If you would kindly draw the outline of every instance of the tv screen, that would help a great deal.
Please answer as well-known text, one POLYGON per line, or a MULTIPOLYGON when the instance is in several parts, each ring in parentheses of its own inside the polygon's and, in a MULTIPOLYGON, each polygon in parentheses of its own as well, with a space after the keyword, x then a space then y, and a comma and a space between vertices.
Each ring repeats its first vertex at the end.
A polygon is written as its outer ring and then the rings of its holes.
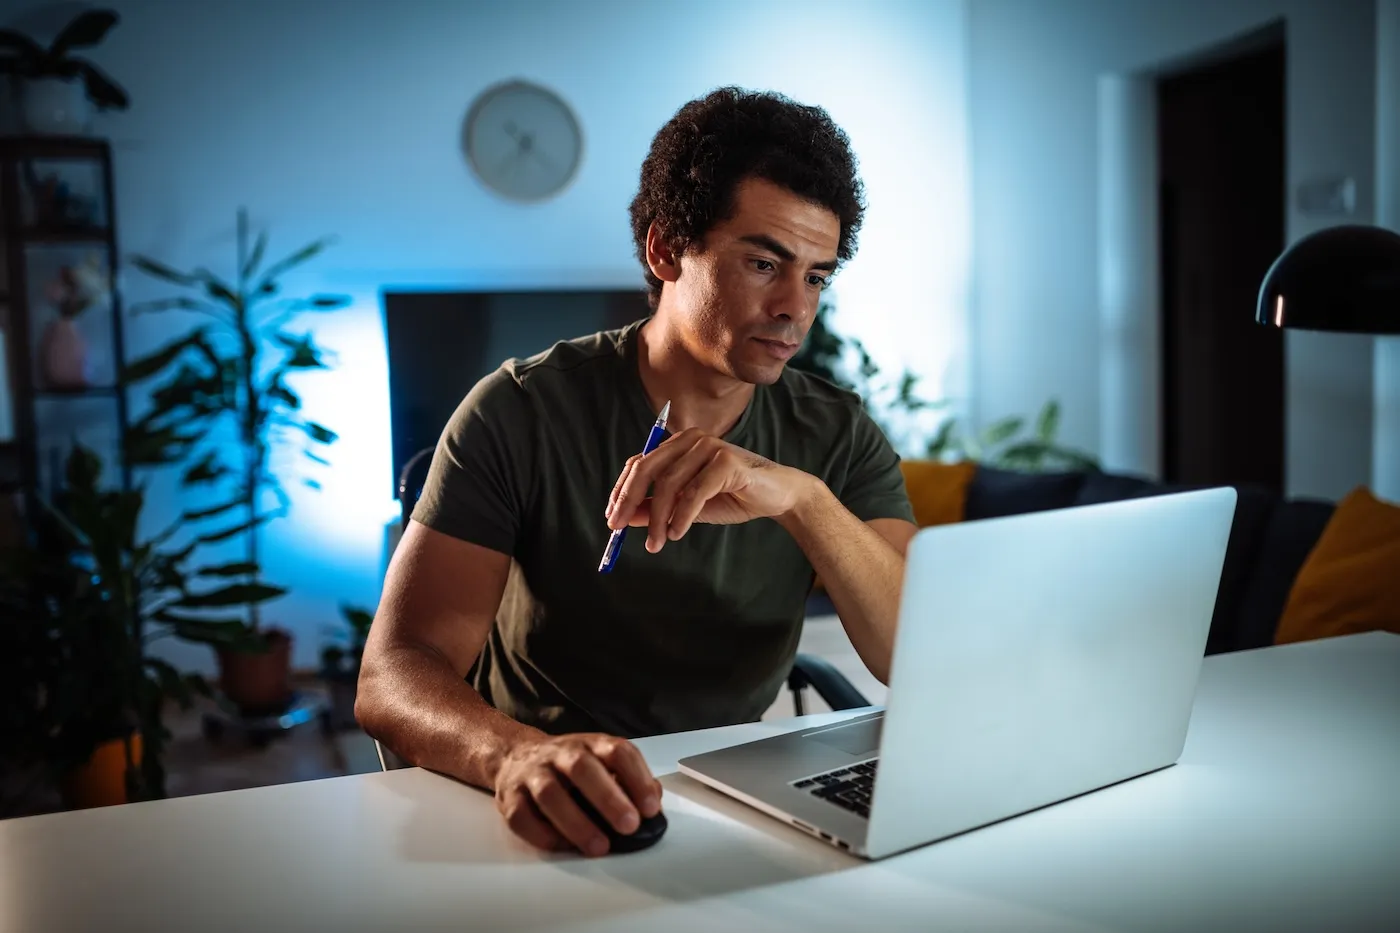
POLYGON ((469 389, 508 359, 530 357, 561 341, 623 326, 650 314, 644 289, 489 292, 438 292, 416 291, 385 292, 384 300, 389 379, 394 496, 403 468, 418 451, 435 445, 445 424, 469 389))

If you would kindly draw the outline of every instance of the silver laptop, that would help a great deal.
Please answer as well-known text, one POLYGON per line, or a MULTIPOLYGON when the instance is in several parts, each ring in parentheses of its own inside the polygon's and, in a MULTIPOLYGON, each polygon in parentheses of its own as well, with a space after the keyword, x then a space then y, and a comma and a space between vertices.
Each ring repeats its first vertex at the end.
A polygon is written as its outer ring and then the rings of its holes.
POLYGON ((683 759, 679 771, 857 856, 881 858, 1169 766, 1183 749, 1236 502, 1234 489, 1218 488, 926 528, 915 536, 909 550, 886 708, 880 712, 683 759))

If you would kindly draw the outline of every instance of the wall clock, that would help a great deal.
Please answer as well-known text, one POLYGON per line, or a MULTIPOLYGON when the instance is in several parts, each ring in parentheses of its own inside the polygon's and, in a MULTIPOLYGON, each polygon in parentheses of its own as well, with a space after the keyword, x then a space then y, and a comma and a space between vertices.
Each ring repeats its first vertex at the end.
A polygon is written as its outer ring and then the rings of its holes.
POLYGON ((557 194, 570 184, 582 160, 583 142, 582 129, 570 106, 553 91, 528 81, 514 80, 495 85, 483 91, 471 105, 463 126, 462 151, 474 171, 485 185, 504 197, 521 202, 539 201, 557 194))

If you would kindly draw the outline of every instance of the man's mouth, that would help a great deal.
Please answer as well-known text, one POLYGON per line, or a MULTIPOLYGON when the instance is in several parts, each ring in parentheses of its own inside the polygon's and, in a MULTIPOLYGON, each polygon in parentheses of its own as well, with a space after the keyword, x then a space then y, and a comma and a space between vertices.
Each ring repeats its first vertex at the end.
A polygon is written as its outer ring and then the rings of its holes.
POLYGON ((763 346, 770 356, 776 359, 787 360, 797 353, 801 344, 774 339, 762 338, 753 338, 763 346))

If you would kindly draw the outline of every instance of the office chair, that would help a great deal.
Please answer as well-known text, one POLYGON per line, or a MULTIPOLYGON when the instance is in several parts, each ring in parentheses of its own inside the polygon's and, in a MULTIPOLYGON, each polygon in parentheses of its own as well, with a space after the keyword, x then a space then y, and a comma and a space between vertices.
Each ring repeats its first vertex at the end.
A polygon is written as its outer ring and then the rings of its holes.
MULTIPOLYGON (((830 663, 813 655, 797 653, 786 683, 792 694, 795 714, 799 716, 806 714, 804 690, 810 686, 833 711, 861 708, 870 705, 869 700, 862 694, 830 663)), ((408 460, 401 472, 397 486, 400 505, 401 528, 406 529, 415 505, 420 495, 431 463, 434 447, 425 447, 408 460)), ((405 762, 376 740, 375 743, 383 770, 393 770, 407 766, 405 762)))

